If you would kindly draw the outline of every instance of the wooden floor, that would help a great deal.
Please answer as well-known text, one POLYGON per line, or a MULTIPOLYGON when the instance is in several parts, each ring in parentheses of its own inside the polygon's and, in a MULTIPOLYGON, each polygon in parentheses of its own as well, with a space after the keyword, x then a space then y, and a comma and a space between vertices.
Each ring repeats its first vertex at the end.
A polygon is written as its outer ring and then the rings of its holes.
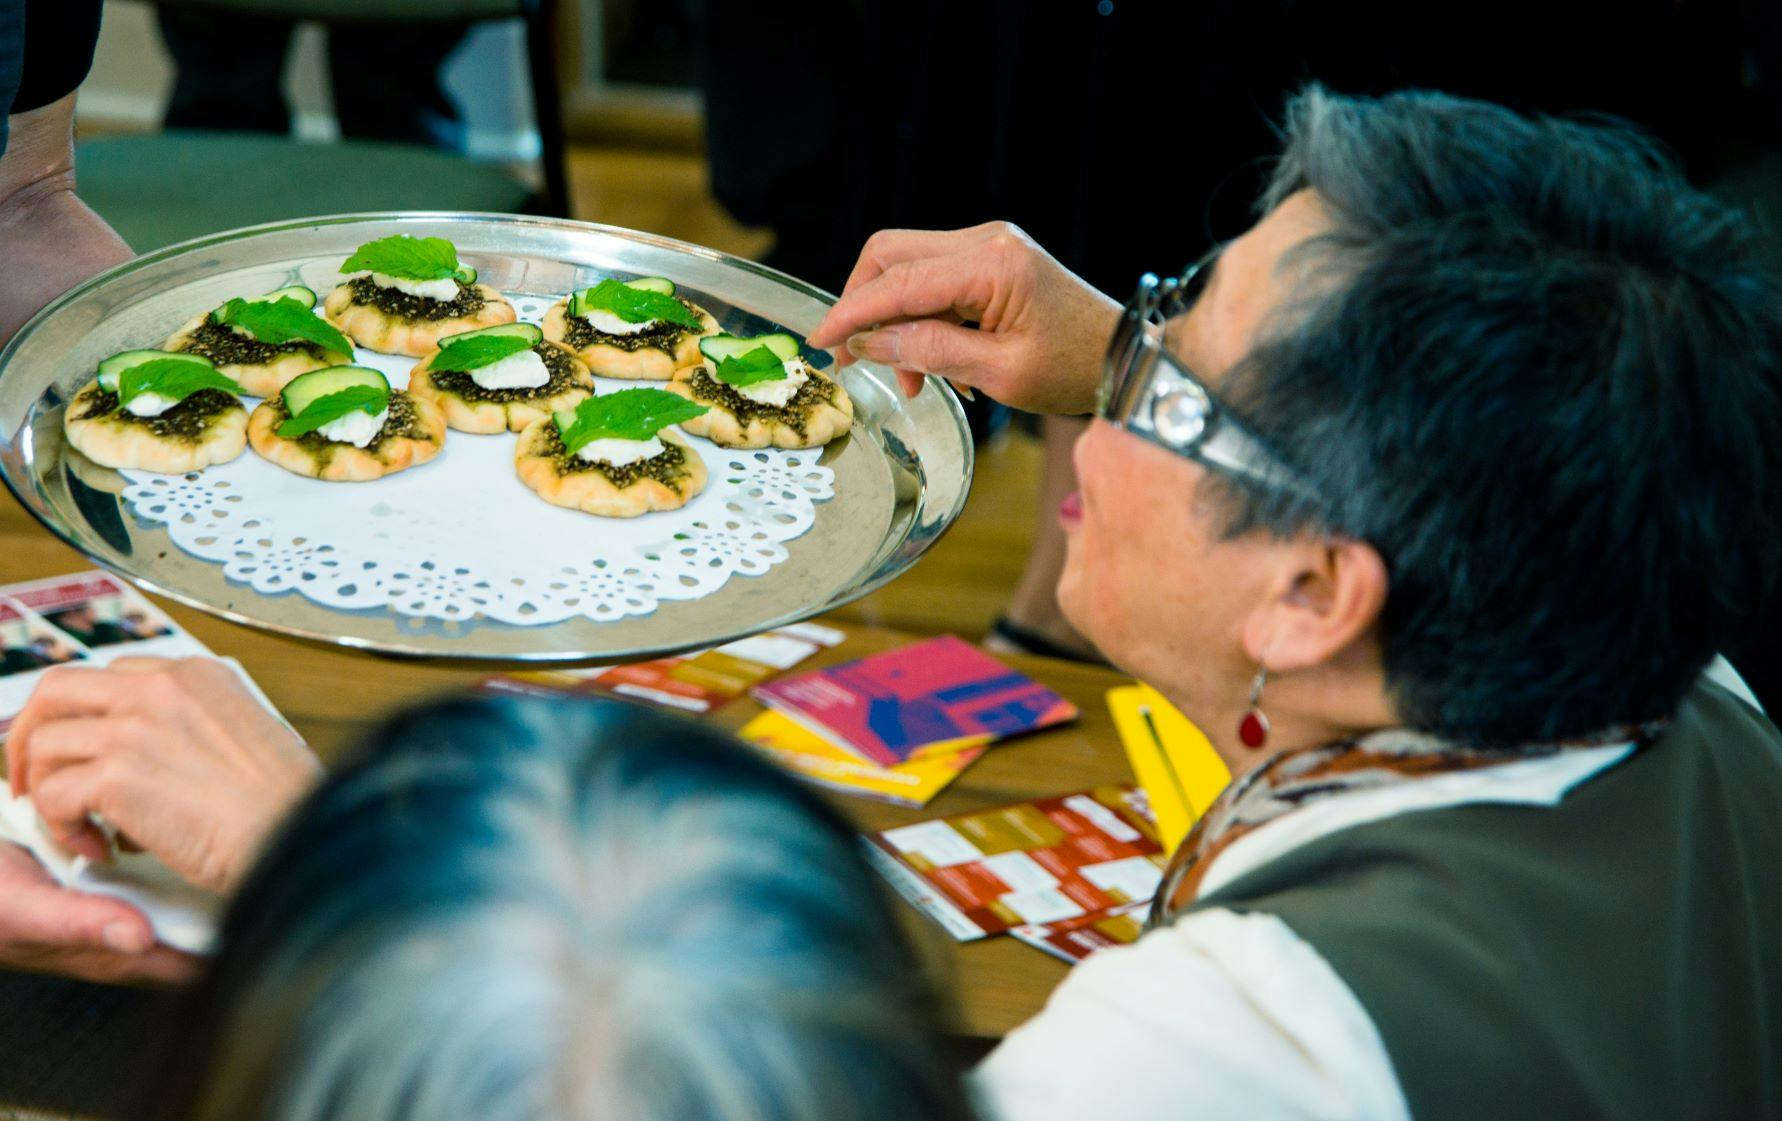
MULTIPOLYGON (((1012 432, 979 452, 972 494, 963 516, 930 554, 899 580, 840 612, 854 621, 921 633, 951 632, 975 640, 983 635, 1015 585, 1038 521, 1039 446, 1034 439, 1012 432)), ((583 148, 570 151, 572 216, 652 232, 701 244, 743 257, 757 258, 771 246, 771 234, 736 224, 710 195, 704 160, 694 155, 583 148)))

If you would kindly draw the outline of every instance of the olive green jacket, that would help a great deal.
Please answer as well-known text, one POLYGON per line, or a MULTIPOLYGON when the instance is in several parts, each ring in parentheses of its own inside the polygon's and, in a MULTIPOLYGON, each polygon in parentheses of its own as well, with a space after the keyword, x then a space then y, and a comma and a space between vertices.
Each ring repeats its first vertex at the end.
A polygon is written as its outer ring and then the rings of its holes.
POLYGON ((1782 1118, 1782 736, 1768 720, 1718 686, 1705 683, 1693 690, 1672 725, 1654 744, 1569 791, 1556 807, 1480 803, 1409 813, 1320 837, 1202 896, 1182 914, 1218 907, 1275 915, 1322 955, 1356 994, 1380 1033, 1417 1121, 1502 1121, 1509 1118, 1702 1119, 1782 1118))

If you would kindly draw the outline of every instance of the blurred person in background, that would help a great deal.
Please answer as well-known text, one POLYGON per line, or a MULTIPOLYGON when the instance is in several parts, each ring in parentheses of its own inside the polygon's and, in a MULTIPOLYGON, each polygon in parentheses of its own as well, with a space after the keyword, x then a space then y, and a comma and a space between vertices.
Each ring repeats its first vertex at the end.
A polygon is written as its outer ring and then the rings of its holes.
MULTIPOLYGON (((460 110, 441 84, 441 68, 466 37, 469 24, 393 23, 372 35, 362 26, 345 29, 327 28, 327 54, 334 112, 343 138, 404 142, 463 152, 466 134, 460 110)), ((164 5, 156 10, 160 31, 176 70, 164 120, 165 128, 289 133, 292 114, 284 95, 284 65, 296 23, 253 14, 164 5)))
POLYGON ((609 1118, 631 1121, 966 1121, 961 1078, 942 1053, 940 1003, 850 828, 814 796, 718 731, 627 703, 595 700, 484 699, 448 702, 401 715, 368 740, 368 751, 307 797, 245 879, 224 923, 219 954, 170 1018, 145 1117, 162 1121, 477 1121, 609 1118))

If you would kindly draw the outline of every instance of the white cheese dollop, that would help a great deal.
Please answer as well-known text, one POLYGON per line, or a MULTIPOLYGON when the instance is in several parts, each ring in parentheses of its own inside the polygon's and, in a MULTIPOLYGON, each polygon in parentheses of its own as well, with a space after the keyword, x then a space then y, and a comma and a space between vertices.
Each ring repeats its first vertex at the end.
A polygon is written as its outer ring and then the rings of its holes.
POLYGON ((615 467, 620 467, 664 453, 665 447, 660 438, 654 436, 649 439, 640 441, 615 438, 597 439, 583 446, 576 454, 587 462, 604 461, 615 467))
POLYGON ((629 322, 615 314, 602 309, 593 309, 581 316, 596 330, 611 335, 630 335, 640 333, 661 324, 662 320, 652 319, 637 323, 629 322))
POLYGON ((319 427, 316 431, 325 439, 364 448, 374 439, 387 420, 388 412, 387 408, 374 416, 361 410, 355 410, 319 427))
POLYGON ((459 290, 457 280, 450 278, 423 281, 396 277, 376 272, 356 274, 360 276, 369 276, 373 283, 381 287, 397 290, 415 296, 440 301, 450 301, 457 298, 459 290))
POLYGON ((810 377, 810 372, 801 359, 795 357, 782 363, 787 375, 783 379, 758 382, 751 385, 736 388, 738 393, 756 403, 777 407, 786 405, 810 377))
POLYGON ((483 389, 538 388, 550 381, 550 372, 541 357, 532 349, 518 352, 489 365, 469 372, 471 379, 483 389))
POLYGON ((142 392, 132 398, 124 408, 134 416, 148 418, 160 416, 178 404, 180 399, 176 398, 169 398, 153 392, 142 392))

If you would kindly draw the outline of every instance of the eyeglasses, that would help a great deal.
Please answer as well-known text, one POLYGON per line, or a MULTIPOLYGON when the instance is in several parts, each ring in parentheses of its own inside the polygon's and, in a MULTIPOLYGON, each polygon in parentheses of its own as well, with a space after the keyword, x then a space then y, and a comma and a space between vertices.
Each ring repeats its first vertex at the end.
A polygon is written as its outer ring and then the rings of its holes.
POLYGON ((1204 288, 1214 254, 1190 266, 1179 277, 1165 281, 1145 273, 1111 341, 1104 360, 1104 374, 1097 398, 1096 415, 1127 431, 1208 468, 1276 491, 1286 491, 1314 501, 1319 497, 1310 484, 1231 414, 1212 392, 1168 351, 1163 342, 1165 320, 1190 309, 1204 288))

